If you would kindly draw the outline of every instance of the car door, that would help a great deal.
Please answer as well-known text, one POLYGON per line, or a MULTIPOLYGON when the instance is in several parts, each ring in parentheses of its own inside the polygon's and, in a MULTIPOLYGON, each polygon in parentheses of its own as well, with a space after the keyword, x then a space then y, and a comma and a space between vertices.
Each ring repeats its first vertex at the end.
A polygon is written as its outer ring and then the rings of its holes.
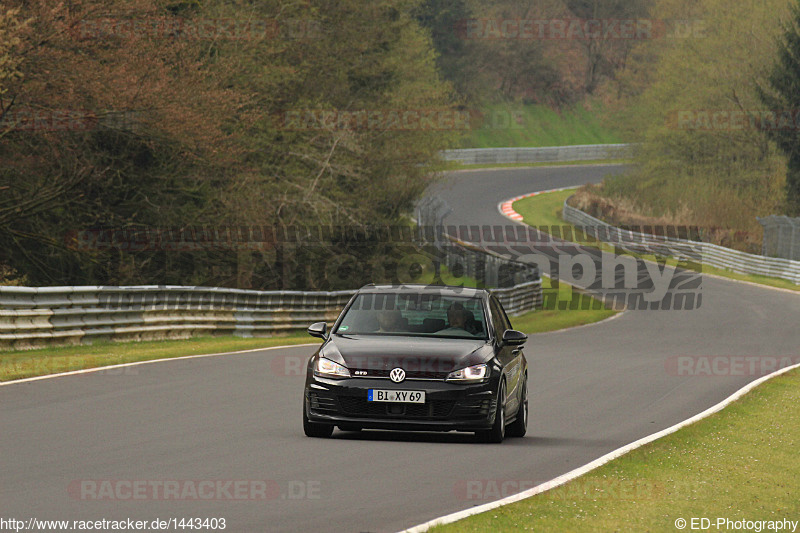
POLYGON ((516 412, 519 402, 519 392, 521 368, 521 347, 502 344, 503 333, 511 327, 510 321, 496 297, 492 296, 490 300, 490 312, 496 336, 495 342, 498 352, 497 356, 503 366, 506 379, 506 410, 510 413, 516 412))

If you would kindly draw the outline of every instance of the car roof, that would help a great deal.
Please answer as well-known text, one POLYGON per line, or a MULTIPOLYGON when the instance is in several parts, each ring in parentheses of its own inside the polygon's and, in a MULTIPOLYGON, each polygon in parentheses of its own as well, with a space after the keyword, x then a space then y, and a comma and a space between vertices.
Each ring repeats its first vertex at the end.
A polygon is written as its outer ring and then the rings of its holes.
POLYGON ((439 285, 413 284, 387 285, 379 285, 369 284, 359 289, 358 293, 390 293, 394 294, 403 293, 431 293, 446 296, 477 298, 488 297, 490 293, 485 289, 479 289, 466 287, 439 285))

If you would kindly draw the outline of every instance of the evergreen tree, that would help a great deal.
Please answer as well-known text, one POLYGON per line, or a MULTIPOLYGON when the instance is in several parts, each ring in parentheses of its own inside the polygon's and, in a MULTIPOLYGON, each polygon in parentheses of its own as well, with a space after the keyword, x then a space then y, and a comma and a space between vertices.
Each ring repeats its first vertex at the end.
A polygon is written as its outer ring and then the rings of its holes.
MULTIPOLYGON (((790 21, 783 28, 784 34, 779 49, 778 58, 767 81, 769 86, 760 88, 759 95, 764 104, 781 116, 787 113, 794 116, 800 108, 800 2, 796 2, 792 8, 790 21)), ((768 134, 778 145, 788 158, 786 181, 787 207, 789 216, 800 216, 800 132, 795 122, 791 121, 791 127, 778 127, 768 130, 768 134)))

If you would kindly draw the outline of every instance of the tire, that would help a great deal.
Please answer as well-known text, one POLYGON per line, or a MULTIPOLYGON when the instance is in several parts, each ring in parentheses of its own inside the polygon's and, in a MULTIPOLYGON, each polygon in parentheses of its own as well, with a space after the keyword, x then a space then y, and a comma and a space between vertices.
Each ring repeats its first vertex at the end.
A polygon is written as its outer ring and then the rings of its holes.
POLYGON ((528 410, 527 387, 527 375, 524 375, 519 408, 515 421, 508 426, 506 430, 506 436, 511 437, 524 437, 526 433, 529 412, 528 410))
POLYGON ((502 443, 505 436, 505 392, 506 388, 505 381, 501 380, 500 386, 498 392, 497 408, 494 423, 491 429, 477 432, 476 434, 479 441, 487 443, 502 443))
POLYGON ((322 438, 327 438, 331 436, 333 431, 333 425, 327 424, 314 423, 309 420, 306 413, 306 409, 304 404, 303 413, 303 427, 305 435, 309 437, 322 438))

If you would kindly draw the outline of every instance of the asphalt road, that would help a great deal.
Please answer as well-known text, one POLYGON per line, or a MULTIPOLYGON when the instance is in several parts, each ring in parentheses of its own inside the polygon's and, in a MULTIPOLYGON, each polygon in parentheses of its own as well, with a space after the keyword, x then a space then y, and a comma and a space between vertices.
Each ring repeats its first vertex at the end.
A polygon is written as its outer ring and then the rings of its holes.
MULTIPOLYGON (((709 407, 761 374, 746 370, 710 375, 697 365, 691 375, 678 375, 675 357, 773 357, 798 356, 797 318, 800 314, 800 296, 704 276, 702 306, 693 310, 630 311, 611 321, 573 330, 532 336, 527 346, 531 416, 528 436, 498 445, 475 444, 469 434, 399 434, 375 431, 357 434, 335 431, 332 440, 305 438, 301 426, 302 376, 299 369, 314 347, 297 347, 142 365, 119 371, 79 375, 0 387, 0 518, 89 520, 112 519, 226 518, 227 531, 394 531, 544 482, 641 437, 670 426, 709 407), (184 495, 165 500, 164 482, 177 482, 184 495), (215 499, 190 500, 192 487, 215 499), (154 486, 134 497, 131 486, 154 486), (239 482, 239 494, 233 486, 215 482, 239 482)), ((527 192, 594 181, 621 167, 558 167, 465 172, 450 176, 438 191, 458 213, 470 213, 470 223, 507 224, 495 209, 498 201, 527 192)))

